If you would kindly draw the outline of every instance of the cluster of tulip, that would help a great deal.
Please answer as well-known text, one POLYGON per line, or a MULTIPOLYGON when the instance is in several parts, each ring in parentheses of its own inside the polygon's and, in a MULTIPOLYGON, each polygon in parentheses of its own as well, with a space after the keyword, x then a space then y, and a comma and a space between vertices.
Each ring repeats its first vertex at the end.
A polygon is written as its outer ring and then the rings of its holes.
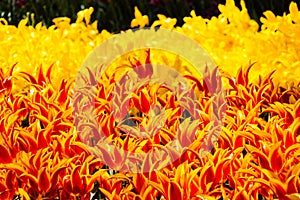
MULTIPOLYGON (((160 14, 152 26, 178 31, 200 43, 217 63, 221 76, 217 75, 217 69, 208 70, 200 77, 188 72, 189 65, 179 58, 171 55, 161 55, 153 49, 143 49, 128 55, 122 56, 111 65, 117 65, 98 79, 90 72, 88 81, 93 83, 94 110, 97 124, 74 120, 74 108, 85 113, 86 106, 79 100, 85 97, 74 95, 74 82, 84 58, 97 46, 113 35, 105 30, 99 32, 96 26, 97 22, 90 23, 92 8, 78 12, 77 22, 71 23, 70 19, 62 17, 53 20, 55 25, 47 28, 38 23, 35 27, 28 25, 29 19, 21 20, 18 27, 8 25, 4 18, 0 20, 0 199, 157 199, 231 199, 236 200, 251 199, 300 199, 300 81, 298 76, 300 72, 300 13, 295 3, 290 3, 290 13, 283 16, 276 16, 270 11, 265 12, 265 17, 260 18, 263 24, 260 28, 257 23, 250 19, 243 1, 241 1, 241 10, 236 7, 233 0, 227 0, 226 5, 219 5, 220 15, 209 20, 196 15, 192 11, 190 17, 183 18, 185 23, 182 27, 176 26, 176 21, 160 14), (182 106, 179 97, 167 88, 156 84, 146 83, 134 90, 129 98, 123 97, 125 93, 120 91, 112 97, 112 91, 123 89, 117 74, 124 73, 124 68, 139 70, 138 65, 149 65, 161 62, 183 73, 195 94, 188 107, 182 106), (146 154, 157 149, 164 149, 165 155, 177 158, 164 166, 164 157, 146 157, 132 161, 137 167, 136 172, 118 170, 109 167, 113 165, 126 165, 124 153, 101 146, 101 134, 96 131, 100 127, 109 143, 130 153, 146 154), (203 147, 206 143, 208 133, 218 131, 217 141, 211 136, 212 144, 210 151, 203 155, 203 147), (213 85, 219 89, 223 82, 224 88, 222 94, 213 96, 209 88, 213 85), (157 107, 165 112, 163 124, 156 120, 157 107), (215 113, 223 113, 220 124, 211 123, 215 113), (122 115, 114 116, 114 108, 123 110, 122 115), (174 148, 167 145, 175 139, 179 142, 174 148), (130 134, 122 131, 124 127, 130 130, 130 134), (187 146, 178 152, 177 146, 187 146), (97 147, 97 153, 93 152, 90 147, 97 147), (223 93, 225 102, 220 100, 223 93), (156 133, 147 135, 147 131, 156 133), (147 136, 140 137, 142 133, 147 136)), ((148 24, 148 19, 136 8, 132 26, 143 27, 148 24)), ((148 73, 152 73, 152 68, 147 68, 148 73)))

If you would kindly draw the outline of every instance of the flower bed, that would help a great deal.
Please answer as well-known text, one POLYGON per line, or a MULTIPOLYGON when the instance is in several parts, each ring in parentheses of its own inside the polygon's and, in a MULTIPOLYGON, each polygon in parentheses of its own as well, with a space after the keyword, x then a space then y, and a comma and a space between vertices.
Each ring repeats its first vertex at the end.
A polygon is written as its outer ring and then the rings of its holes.
MULTIPOLYGON (((202 98, 197 100, 196 105, 200 108, 201 122, 196 125, 189 123, 183 112, 178 111, 178 99, 169 91, 149 84, 136 90, 130 101, 128 113, 140 127, 148 127, 152 124, 150 106, 157 104, 168 112, 167 122, 163 125, 164 129, 153 137, 141 138, 122 134, 112 116, 110 90, 116 87, 118 67, 97 81, 95 95, 97 120, 112 144, 132 152, 148 152, 155 148, 162 148, 175 137, 179 128, 186 132, 178 139, 181 144, 190 139, 192 134, 197 135, 190 143, 189 148, 181 154, 173 149, 166 149, 169 155, 179 156, 177 160, 159 170, 141 173, 128 173, 111 169, 90 151, 82 141, 75 126, 72 105, 76 100, 73 89, 74 80, 86 56, 97 46, 114 35, 104 30, 99 32, 96 26, 97 22, 90 22, 92 8, 79 12, 75 24, 65 17, 53 19, 55 25, 47 28, 40 23, 33 27, 27 24, 29 19, 21 20, 18 27, 8 25, 4 19, 0 19, 0 117, 0 199, 88 199, 92 196, 96 199, 235 199, 300 199, 300 99, 300 37, 300 13, 295 3, 290 3, 290 13, 283 16, 276 16, 270 11, 265 12, 261 20, 261 27, 249 17, 246 7, 241 0, 241 10, 236 7, 233 0, 228 0, 225 5, 219 5, 220 15, 209 20, 196 15, 192 11, 190 17, 184 17, 184 26, 176 27, 176 21, 160 14, 152 26, 175 30, 193 39, 205 48, 218 65, 225 88, 226 105, 219 105, 219 111, 212 110, 212 96, 207 85, 216 84, 216 72, 210 71, 202 78, 186 75, 195 90, 202 98), (211 113, 221 111, 226 107, 226 113, 218 140, 209 154, 201 157, 201 146, 204 137, 210 128, 211 113)), ((140 63, 151 64, 159 61, 184 73, 184 61, 177 61, 173 55, 163 56, 149 48, 135 52, 128 57, 122 57, 116 61, 116 66, 128 66, 133 69, 140 63)), ((144 27, 148 23, 147 16, 143 16, 136 7, 132 26, 144 27)), ((124 156, 100 147, 101 154, 113 162, 120 162, 124 156)), ((140 161, 140 169, 160 164, 153 158, 148 157, 140 161)), ((184 113, 192 118, 197 115, 190 110, 184 113)), ((91 141, 97 142, 96 138, 92 137, 91 141)))

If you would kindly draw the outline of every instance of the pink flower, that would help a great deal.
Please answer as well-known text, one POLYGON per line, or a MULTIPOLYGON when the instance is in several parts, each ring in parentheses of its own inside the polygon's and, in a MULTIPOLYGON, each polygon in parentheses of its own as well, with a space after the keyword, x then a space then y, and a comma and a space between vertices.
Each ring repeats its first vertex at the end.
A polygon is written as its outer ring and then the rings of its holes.
POLYGON ((24 7, 25 7, 27 1, 25 0, 16 0, 15 4, 16 6, 21 8, 24 7))

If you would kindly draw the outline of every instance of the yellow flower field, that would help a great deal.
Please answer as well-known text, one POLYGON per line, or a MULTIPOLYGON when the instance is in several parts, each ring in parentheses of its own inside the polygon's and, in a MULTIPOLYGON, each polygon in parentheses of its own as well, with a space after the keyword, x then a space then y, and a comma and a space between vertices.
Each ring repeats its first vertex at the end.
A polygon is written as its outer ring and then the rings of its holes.
POLYGON ((74 83, 83 62, 92 50, 116 34, 97 30, 97 23, 90 20, 94 8, 79 11, 77 21, 72 24, 69 18, 63 17, 53 19, 54 25, 47 28, 40 23, 31 27, 29 18, 21 20, 17 27, 8 24, 4 19, 0 20, 0 199, 89 199, 94 196, 94 199, 126 200, 151 199, 186 200, 207 199, 258 200, 271 199, 300 200, 300 17, 300 12, 295 2, 290 3, 290 12, 278 17, 267 10, 261 18, 262 26, 250 18, 243 0, 241 2, 241 10, 236 7, 233 0, 227 0, 225 5, 219 5, 220 15, 209 20, 196 15, 194 11, 184 18, 184 26, 176 26, 176 20, 158 14, 158 20, 149 26, 148 17, 135 8, 135 17, 131 24, 132 28, 150 26, 153 29, 158 26, 178 32, 200 44, 219 67, 199 77, 189 70, 190 64, 183 59, 169 53, 163 53, 154 49, 141 49, 121 56, 112 63, 109 71, 98 79, 90 71, 87 82, 92 82, 93 94, 76 95, 74 83), (189 99, 189 106, 181 105, 180 99, 169 88, 154 84, 146 83, 135 90, 130 98, 126 97, 126 87, 117 83, 126 80, 119 77, 130 69, 137 72, 153 73, 152 65, 158 63, 171 66, 184 76, 191 85, 196 94, 189 99), (111 168, 107 163, 130 166, 125 161, 125 154, 101 146, 101 134, 96 131, 100 127, 111 144, 130 153, 145 154, 162 148, 167 155, 177 158, 172 163, 157 170, 144 170, 163 165, 166 157, 137 157, 132 161, 141 173, 128 172, 111 168), (80 100, 92 97, 95 102, 95 124, 93 120, 83 121, 84 115, 89 106, 80 100), (202 148, 210 131, 220 132, 209 153, 203 156, 202 148), (174 138, 178 138, 179 146, 184 147, 187 142, 189 148, 182 148, 182 152, 170 147, 165 148, 174 138), (157 122, 155 116, 160 114, 157 109, 165 111, 165 123, 161 124, 157 122), (214 116, 222 116, 219 123, 212 123, 214 116), (90 150, 90 146, 98 148, 96 155, 90 150), (121 91, 116 96, 111 95, 113 90, 121 91), (130 129, 131 133, 124 133, 123 127, 130 129), (212 95, 211 87, 215 87, 216 92, 212 95), (156 131, 156 135, 146 134, 151 131, 156 131), (139 65, 152 66, 138 69, 139 65), (114 109, 121 110, 117 116, 114 109), (222 102, 222 91, 226 102, 222 102), (144 133, 147 137, 137 137, 144 133), (220 70, 221 78, 216 74, 220 70), (220 93, 222 83, 224 88, 220 93))

